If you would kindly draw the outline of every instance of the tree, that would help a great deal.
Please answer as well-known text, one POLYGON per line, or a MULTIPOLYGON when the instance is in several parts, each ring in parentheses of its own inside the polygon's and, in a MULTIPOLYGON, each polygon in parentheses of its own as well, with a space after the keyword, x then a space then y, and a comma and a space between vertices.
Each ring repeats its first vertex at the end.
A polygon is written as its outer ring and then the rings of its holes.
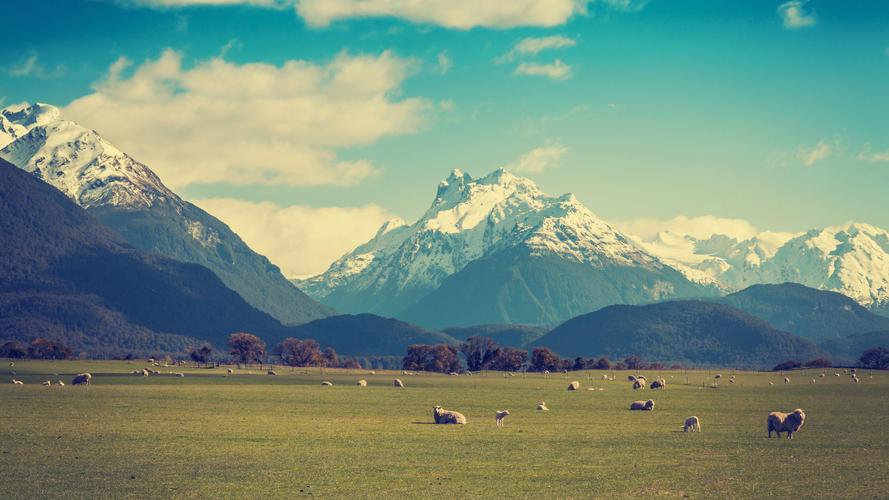
POLYGON ((469 338, 460 345, 460 351, 466 359, 467 367, 470 371, 478 371, 483 369, 492 359, 498 347, 496 343, 490 338, 481 336, 474 336, 469 338))
POLYGON ((583 357, 576 357, 572 366, 572 370, 576 371, 583 370, 586 368, 586 363, 583 357))
POLYGON ((28 347, 28 357, 35 359, 61 360, 74 358, 74 353, 71 348, 59 342, 54 341, 41 338, 36 338, 28 347))
POLYGON ((625 368, 631 370, 636 370, 643 369, 643 365, 644 365, 643 361, 640 357, 635 355, 632 355, 627 357, 623 360, 623 364, 627 367, 625 368))
POLYGON ((545 347, 536 347, 532 352, 529 370, 540 372, 547 370, 552 372, 557 371, 561 368, 561 360, 557 354, 545 347))
POLYGON ((27 348, 18 341, 9 341, 0 346, 0 357, 5 358, 20 359, 27 356, 27 348))
POLYGON ((213 349, 211 345, 205 342, 200 348, 194 349, 194 348, 189 351, 189 358, 196 363, 200 364, 204 364, 208 363, 212 359, 213 349))
POLYGON ((860 366, 864 368, 873 369, 885 370, 889 369, 889 349, 882 347, 877 347, 864 351, 859 359, 860 366))
POLYGON ((319 343, 313 339, 307 339, 303 340, 291 337, 286 339, 278 346, 277 351, 283 363, 293 367, 317 366, 321 364, 323 359, 319 343))
POLYGON ((528 359, 528 354, 525 350, 506 347, 502 347, 497 349, 489 362, 485 367, 485 369, 511 372, 520 371, 528 359))
POLYGON ((414 345, 409 345, 405 356, 404 355, 402 366, 404 370, 421 371, 425 370, 426 363, 431 354, 432 346, 423 344, 412 344, 414 345))
POLYGON ((592 366, 592 369, 601 370, 609 370, 611 367, 611 363, 608 358, 603 356, 596 361, 592 366))
POLYGON ((230 335, 228 342, 230 349, 230 353, 234 360, 239 364, 248 364, 252 362, 262 363, 266 353, 266 344, 258 337, 252 334, 246 333, 235 333, 230 335))
POLYGON ((323 350, 322 356, 322 361, 325 367, 335 367, 339 366, 339 359, 337 353, 333 347, 328 347, 323 350))
POLYGON ((799 368, 802 366, 802 362, 795 360, 787 360, 787 361, 780 363, 773 367, 772 371, 784 371, 799 368))
POLYGON ((810 360, 805 363, 804 366, 810 368, 830 368, 832 365, 831 361, 824 358, 815 358, 817 359, 810 360))
POLYGON ((454 345, 442 344, 431 345, 419 344, 409 345, 405 356, 402 361, 402 368, 406 370, 429 371, 444 373, 454 372, 460 370, 460 362, 457 349, 454 345))

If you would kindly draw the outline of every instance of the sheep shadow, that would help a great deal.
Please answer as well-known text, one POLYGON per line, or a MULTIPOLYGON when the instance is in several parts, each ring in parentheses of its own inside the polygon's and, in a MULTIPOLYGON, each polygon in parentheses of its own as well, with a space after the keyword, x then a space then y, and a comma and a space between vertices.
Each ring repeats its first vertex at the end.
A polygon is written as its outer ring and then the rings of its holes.
POLYGON ((413 424, 418 425, 435 425, 435 422, 434 422, 415 421, 414 420, 413 424))

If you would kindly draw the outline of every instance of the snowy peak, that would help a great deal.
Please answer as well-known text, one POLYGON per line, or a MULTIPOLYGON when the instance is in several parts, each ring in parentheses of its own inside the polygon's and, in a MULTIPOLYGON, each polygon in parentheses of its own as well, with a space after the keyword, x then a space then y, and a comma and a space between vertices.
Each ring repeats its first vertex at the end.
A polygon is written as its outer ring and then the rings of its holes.
POLYGON ((1 115, 11 123, 29 131, 0 149, 1 157, 38 177, 57 188, 85 208, 106 205, 135 209, 149 207, 157 203, 179 202, 178 197, 163 185, 157 176, 144 165, 136 161, 105 140, 96 132, 83 127, 74 122, 62 120, 57 108, 48 105, 36 104, 32 106, 19 106, 4 109, 1 115))

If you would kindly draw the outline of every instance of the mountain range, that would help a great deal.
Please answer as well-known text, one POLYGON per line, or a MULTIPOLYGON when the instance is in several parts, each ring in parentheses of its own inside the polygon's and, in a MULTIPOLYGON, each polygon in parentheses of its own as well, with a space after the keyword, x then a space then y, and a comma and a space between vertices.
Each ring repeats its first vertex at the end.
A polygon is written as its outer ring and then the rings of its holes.
POLYGON ((251 249, 226 225, 168 189, 151 170, 111 144, 96 132, 71 121, 64 120, 59 109, 48 104, 13 105, 0 111, 0 157, 30 173, 61 191, 104 224, 117 232, 133 247, 180 261, 199 264, 211 270, 230 288, 242 296, 248 303, 287 324, 299 324, 332 314, 332 310, 310 299, 283 276, 277 266, 251 249))

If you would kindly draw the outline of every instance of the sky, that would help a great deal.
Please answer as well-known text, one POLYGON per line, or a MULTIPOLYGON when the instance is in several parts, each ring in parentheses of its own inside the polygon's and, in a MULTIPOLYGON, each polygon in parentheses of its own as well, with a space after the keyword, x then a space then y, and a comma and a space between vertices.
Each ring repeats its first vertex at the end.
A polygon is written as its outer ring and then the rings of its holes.
POLYGON ((64 116, 96 131, 156 172, 177 193, 220 218, 291 277, 320 273, 337 257, 370 238, 384 221, 396 215, 413 222, 430 206, 438 183, 457 167, 478 177, 500 167, 531 178, 552 196, 570 192, 601 218, 646 237, 659 228, 749 235, 761 230, 800 231, 858 221, 889 228, 889 2, 833 0, 591 0, 61 0, 50 2, 9 2, 3 6, 6 43, 0 45, 0 106, 36 101, 62 106, 64 116))

